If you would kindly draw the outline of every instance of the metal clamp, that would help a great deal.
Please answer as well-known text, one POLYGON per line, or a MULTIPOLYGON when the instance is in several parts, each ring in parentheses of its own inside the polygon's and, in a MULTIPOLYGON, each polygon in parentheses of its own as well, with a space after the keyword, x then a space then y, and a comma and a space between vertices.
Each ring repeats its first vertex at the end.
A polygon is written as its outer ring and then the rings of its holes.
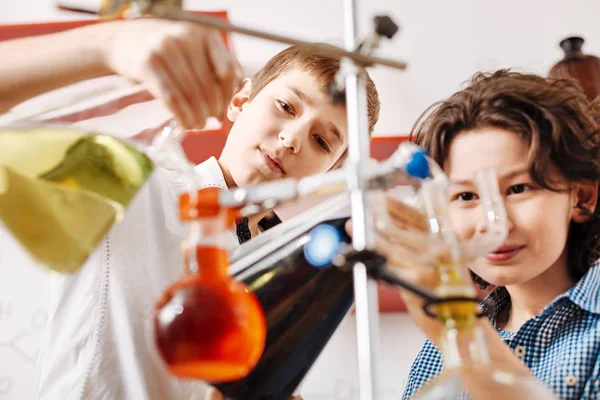
MULTIPOLYGON (((374 19, 374 31, 369 35, 356 47, 355 52, 369 57, 372 51, 379 47, 381 38, 391 39, 398 32, 399 28, 397 24, 388 16, 376 16, 374 19)), ((333 82, 328 87, 328 92, 333 104, 346 105, 345 86, 346 77, 351 74, 361 74, 354 60, 349 60, 345 58, 341 62, 340 69, 336 74, 333 82)))

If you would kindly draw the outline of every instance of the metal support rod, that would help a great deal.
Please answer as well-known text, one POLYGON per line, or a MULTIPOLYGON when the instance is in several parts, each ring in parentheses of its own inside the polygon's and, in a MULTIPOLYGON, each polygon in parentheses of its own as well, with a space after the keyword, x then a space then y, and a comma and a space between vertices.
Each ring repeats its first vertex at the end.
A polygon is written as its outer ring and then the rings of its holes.
MULTIPOLYGON (((357 251, 368 250, 373 247, 373 228, 368 213, 367 185, 365 171, 369 156, 368 115, 367 110, 366 82, 355 63, 346 58, 342 60, 342 68, 347 68, 346 85, 346 103, 348 118, 348 135, 349 139, 348 158, 348 187, 351 192, 351 209, 353 232, 353 246, 357 251)), ((376 283, 368 279, 366 266, 358 261, 353 268, 357 334, 359 400, 375 400, 377 390, 376 355, 378 347, 378 311, 376 289, 376 283)), ((357 48, 356 0, 344 0, 345 47, 349 52, 357 48)))
POLYGON ((377 399, 377 364, 378 334, 378 319, 377 286, 376 281, 372 280, 368 278, 366 266, 362 263, 356 263, 353 268, 354 291, 355 301, 357 335, 359 400, 373 400, 377 399))
POLYGON ((239 26, 224 21, 215 17, 194 14, 162 4, 151 5, 150 10, 141 10, 153 16, 166 19, 187 21, 214 28, 226 32, 232 32, 276 42, 292 45, 299 45, 305 48, 328 55, 339 58, 346 57, 363 67, 379 65, 385 66, 390 68, 402 70, 406 69, 406 63, 398 61, 365 55, 358 52, 353 48, 345 50, 339 47, 327 44, 310 42, 267 32, 239 26))

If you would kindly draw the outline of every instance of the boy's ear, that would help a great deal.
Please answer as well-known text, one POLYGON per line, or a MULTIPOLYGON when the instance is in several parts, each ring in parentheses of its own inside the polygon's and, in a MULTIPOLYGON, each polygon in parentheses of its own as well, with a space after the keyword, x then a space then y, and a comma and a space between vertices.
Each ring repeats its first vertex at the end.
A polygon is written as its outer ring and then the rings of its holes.
POLYGON ((573 208, 572 219, 574 222, 581 223, 586 222, 589 218, 589 214, 593 213, 596 207, 598 200, 598 182, 587 182, 578 184, 575 189, 575 195, 573 208))
POLYGON ((236 88, 232 100, 231 100, 227 110, 227 117, 231 122, 235 122, 241 113, 243 109, 244 104, 248 102, 250 94, 252 83, 251 79, 247 78, 242 83, 241 87, 236 88))

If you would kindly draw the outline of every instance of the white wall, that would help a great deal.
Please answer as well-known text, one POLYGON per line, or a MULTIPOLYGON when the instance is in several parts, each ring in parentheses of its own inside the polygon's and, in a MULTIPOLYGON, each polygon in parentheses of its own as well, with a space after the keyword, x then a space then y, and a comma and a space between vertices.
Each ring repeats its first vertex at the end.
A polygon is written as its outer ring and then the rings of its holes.
MULTIPOLYGON (((596 0, 505 0, 501 1, 471 0, 442 1, 436 0, 402 1, 388 0, 358 0, 361 34, 369 30, 372 16, 381 13, 389 14, 401 26, 401 30, 391 42, 383 43, 378 55, 404 60, 410 65, 406 71, 400 72, 378 67, 372 73, 374 79, 379 85, 382 103, 381 123, 375 128, 378 135, 407 133, 415 120, 430 104, 451 94, 474 72, 509 67, 545 74, 553 63, 563 57, 557 42, 568 35, 577 34, 586 38, 585 50, 600 55, 600 3, 596 0)), ((231 19, 236 22, 319 41, 332 40, 343 44, 343 0, 311 0, 283 3, 272 0, 252 1, 249 7, 240 6, 249 2, 241 0, 212 2, 215 8, 222 7, 231 10, 231 19)), ((236 49, 242 61, 259 65, 270 56, 276 46, 259 43, 254 39, 240 38, 236 49)), ((186 4, 193 9, 200 8, 208 2, 197 0, 188 0, 186 4)))

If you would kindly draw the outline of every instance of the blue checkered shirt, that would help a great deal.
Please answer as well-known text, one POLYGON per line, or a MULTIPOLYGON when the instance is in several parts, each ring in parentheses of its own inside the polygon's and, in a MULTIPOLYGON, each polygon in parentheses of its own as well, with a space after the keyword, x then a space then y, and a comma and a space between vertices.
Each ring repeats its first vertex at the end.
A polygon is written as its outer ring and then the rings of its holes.
MULTIPOLYGON (((515 353, 529 368, 537 379, 553 390, 560 399, 600 399, 600 267, 593 267, 586 274, 573 288, 557 297, 538 315, 526 322, 516 334, 498 329, 500 335, 515 353)), ((414 395, 422 386, 441 372, 443 367, 441 354, 434 344, 428 340, 423 347, 412 365, 406 390, 402 399, 407 399, 414 395)), ((490 320, 495 327, 498 313, 502 308, 510 305, 510 298, 505 288, 498 288, 484 299, 482 305, 490 310, 490 320)))

